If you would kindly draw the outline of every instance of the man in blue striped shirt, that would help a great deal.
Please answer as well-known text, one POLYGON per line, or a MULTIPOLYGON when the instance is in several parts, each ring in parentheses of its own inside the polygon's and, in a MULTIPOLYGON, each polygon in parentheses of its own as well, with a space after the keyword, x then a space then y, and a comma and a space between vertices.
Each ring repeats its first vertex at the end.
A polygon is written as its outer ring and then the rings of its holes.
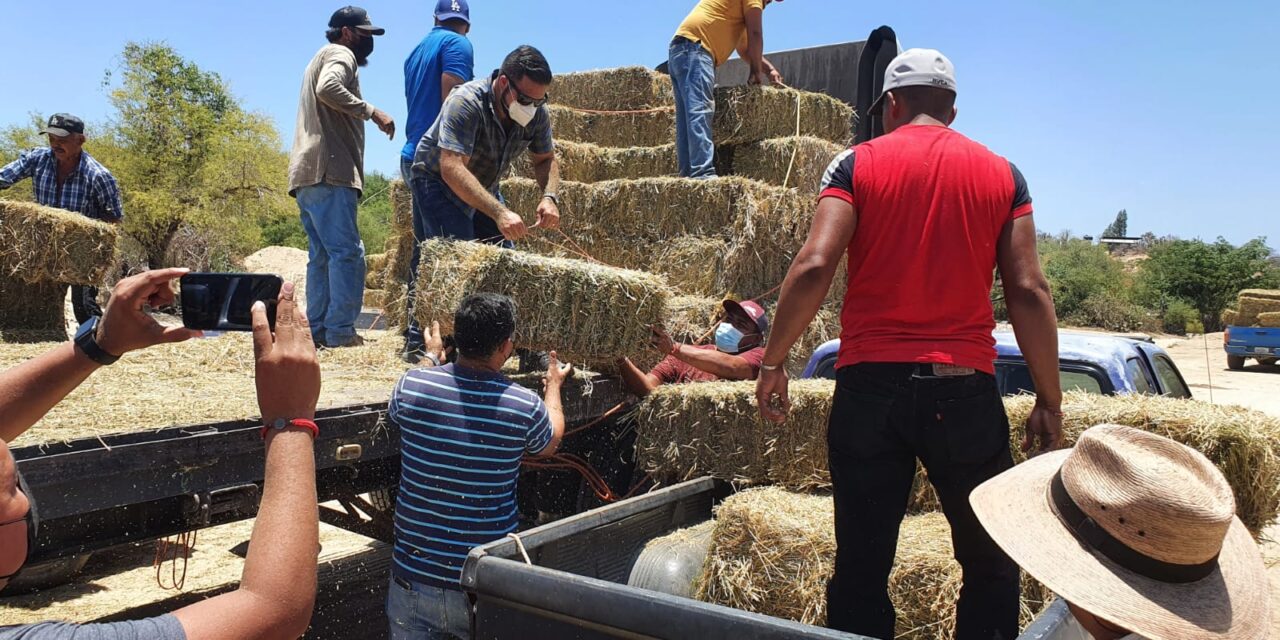
MULTIPOLYGON (((482 292, 466 297, 455 314, 454 338, 459 360, 452 364, 408 371, 394 389, 387 415, 401 430, 402 466, 395 516, 396 538, 387 606, 391 639, 470 637, 470 606, 460 587, 461 567, 470 549, 514 532, 518 524, 516 489, 521 460, 525 456, 553 455, 565 430, 560 390, 572 367, 561 367, 552 351, 545 381, 545 399, 507 379, 499 370, 514 351, 515 307, 510 297, 482 292)), ((444 359, 439 326, 436 322, 427 341, 427 359, 438 363, 444 359)))
MULTIPOLYGON (((50 146, 22 152, 18 159, 0 169, 0 190, 7 189, 23 179, 31 177, 36 202, 41 205, 67 210, 110 223, 119 223, 123 217, 122 199, 116 180, 106 168, 82 149, 86 139, 83 120, 73 115, 59 112, 50 117, 40 134, 48 136, 50 146)), ((95 286, 72 285, 73 312, 78 323, 83 324, 91 317, 103 315, 97 301, 98 290, 95 286)))

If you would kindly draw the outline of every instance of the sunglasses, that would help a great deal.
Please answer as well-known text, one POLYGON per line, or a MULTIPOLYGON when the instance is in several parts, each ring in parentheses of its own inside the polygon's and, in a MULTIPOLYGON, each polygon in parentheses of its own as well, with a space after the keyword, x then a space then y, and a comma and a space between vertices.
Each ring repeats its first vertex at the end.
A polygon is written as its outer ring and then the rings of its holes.
POLYGON ((507 79, 509 86, 516 94, 518 103, 525 106, 529 106, 540 107, 547 103, 551 96, 549 92, 545 94, 543 98, 539 99, 533 98, 521 92, 517 86, 515 81, 508 75, 504 73, 503 76, 507 79))

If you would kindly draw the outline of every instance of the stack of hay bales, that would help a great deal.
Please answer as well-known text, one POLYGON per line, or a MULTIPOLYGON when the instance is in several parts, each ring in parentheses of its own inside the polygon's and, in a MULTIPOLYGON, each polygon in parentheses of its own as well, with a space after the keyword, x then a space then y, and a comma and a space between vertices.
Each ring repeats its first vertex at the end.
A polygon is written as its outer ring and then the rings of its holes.
POLYGON ((60 341, 66 339, 63 298, 66 284, 100 285, 116 263, 117 232, 114 226, 75 213, 29 203, 0 200, 0 341, 17 342, 60 341))
MULTIPOLYGON (((834 384, 828 381, 793 381, 790 386, 791 412, 786 424, 774 425, 759 419, 752 382, 729 382, 661 387, 643 401, 638 412, 637 465, 664 484, 709 474, 745 486, 775 484, 796 491, 830 488, 825 435, 834 384)), ((1104 396, 1077 391, 1067 393, 1063 403, 1066 444, 1070 447, 1086 428, 1103 423, 1126 425, 1168 437, 1200 451, 1220 469, 1234 490, 1239 518, 1256 536, 1280 514, 1280 419, 1245 408, 1155 396, 1104 396)), ((1005 404, 1011 426, 1010 442, 1015 463, 1027 459, 1020 449, 1022 430, 1034 404, 1034 396, 1007 397, 1005 404)), ((917 513, 938 510, 937 502, 922 472, 917 475, 917 490, 909 507, 917 513)))
POLYGON ((479 243, 435 239, 422 243, 415 316, 424 326, 439 320, 443 333, 451 334, 454 312, 463 298, 474 291, 505 294, 515 301, 519 315, 515 338, 517 345, 535 350, 557 351, 562 361, 606 366, 620 357, 647 352, 650 339, 649 326, 661 323, 671 292, 662 277, 643 272, 617 269, 579 260, 546 257, 479 243))
POLYGON ((379 301, 369 300, 366 306, 381 307, 389 329, 407 327, 407 288, 415 240, 413 228, 411 190, 402 180, 396 179, 391 181, 389 195, 392 206, 391 227, 384 250, 379 283, 383 295, 379 301))
POLYGON ((1236 308, 1225 311, 1222 318, 1225 325, 1233 326, 1280 327, 1280 290, 1248 289, 1240 292, 1236 308))
MULTIPOLYGON (((792 493, 776 487, 741 492, 725 500, 717 509, 711 551, 696 586, 696 596, 702 600, 810 624, 823 625, 827 619, 825 587, 833 572, 836 546, 832 498, 792 493)), ((955 605, 961 585, 961 571, 953 556, 947 522, 940 513, 907 517, 901 524, 897 556, 888 587, 898 615, 895 637, 928 640, 954 637, 955 605)), ((1037 582, 1023 576, 1020 621, 1024 626, 1050 602, 1053 594, 1037 582)))

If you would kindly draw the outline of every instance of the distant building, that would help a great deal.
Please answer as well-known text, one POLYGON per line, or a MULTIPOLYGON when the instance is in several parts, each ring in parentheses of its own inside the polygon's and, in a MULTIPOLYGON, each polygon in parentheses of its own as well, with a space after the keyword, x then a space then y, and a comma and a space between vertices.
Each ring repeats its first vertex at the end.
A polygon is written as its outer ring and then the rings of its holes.
POLYGON ((1099 244, 1106 247, 1109 253, 1124 255, 1142 252, 1144 249, 1144 241, 1142 237, 1109 237, 1105 236, 1099 239, 1099 244))

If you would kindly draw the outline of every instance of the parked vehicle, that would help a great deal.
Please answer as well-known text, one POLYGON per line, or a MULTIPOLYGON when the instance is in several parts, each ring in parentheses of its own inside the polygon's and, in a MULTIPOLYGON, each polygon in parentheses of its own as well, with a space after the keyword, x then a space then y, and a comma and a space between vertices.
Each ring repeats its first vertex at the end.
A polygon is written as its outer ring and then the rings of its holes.
MULTIPOLYGON (((1188 398, 1193 395, 1167 351, 1148 340, 1100 334, 1073 332, 1060 332, 1059 337, 1060 374, 1063 390, 1078 390, 1105 395, 1128 394, 1133 393, 1188 398)), ((997 357, 995 364, 995 372, 1002 394, 1009 395, 1035 391, 1028 367, 1012 331, 995 331, 997 357)), ((832 340, 820 346, 811 357, 802 375, 806 378, 835 378, 835 366, 840 340, 832 340)))
POLYGON ((1224 349, 1227 354, 1227 363, 1230 370, 1242 370, 1248 359, 1255 359, 1261 365, 1274 365, 1280 357, 1280 328, 1269 328, 1234 326, 1228 326, 1224 333, 1224 349))

